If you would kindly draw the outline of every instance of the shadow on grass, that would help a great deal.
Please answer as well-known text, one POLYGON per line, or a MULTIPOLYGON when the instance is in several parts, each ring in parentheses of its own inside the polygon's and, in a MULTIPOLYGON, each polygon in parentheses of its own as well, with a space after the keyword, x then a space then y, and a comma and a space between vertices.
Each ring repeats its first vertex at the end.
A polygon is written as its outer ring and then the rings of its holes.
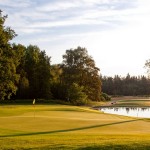
POLYGON ((55 146, 49 145, 40 147, 30 148, 27 150, 47 150, 51 149, 56 150, 71 150, 69 149, 76 150, 150 150, 150 145, 149 143, 143 144, 145 143, 141 144, 139 143, 137 144, 136 142, 136 145, 133 141, 133 143, 115 144, 107 143, 100 145, 99 144, 93 145, 84 146, 82 145, 79 146, 75 145, 53 145, 55 146))
POLYGON ((144 119, 133 119, 135 120, 131 120, 125 121, 117 122, 105 124, 96 125, 83 127, 69 129, 61 130, 48 131, 42 132, 35 132, 23 133, 19 133, 8 135, 0 135, 0 137, 8 137, 23 136, 37 135, 46 134, 61 133, 69 132, 73 131, 86 130, 86 129, 99 128, 101 127, 114 125, 126 123, 137 121, 142 120, 144 119))
POLYGON ((111 145, 105 145, 93 146, 89 146, 81 148, 77 148, 76 150, 137 150, 135 149, 142 150, 149 150, 150 149, 149 144, 145 145, 143 145, 137 144, 139 145, 134 144, 128 145, 128 142, 127 144, 119 145, 120 144, 116 145, 118 144, 114 145, 109 144, 111 145))

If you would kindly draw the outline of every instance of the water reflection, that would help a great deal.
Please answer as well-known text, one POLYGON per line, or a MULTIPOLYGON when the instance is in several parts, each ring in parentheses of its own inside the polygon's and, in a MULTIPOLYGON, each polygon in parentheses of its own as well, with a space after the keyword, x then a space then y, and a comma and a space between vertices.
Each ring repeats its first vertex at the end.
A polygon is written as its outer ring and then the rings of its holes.
POLYGON ((142 107, 144 108, 136 107, 104 107, 99 109, 101 110, 101 111, 105 113, 114 114, 128 116, 135 117, 150 118, 150 108, 148 107, 142 107))

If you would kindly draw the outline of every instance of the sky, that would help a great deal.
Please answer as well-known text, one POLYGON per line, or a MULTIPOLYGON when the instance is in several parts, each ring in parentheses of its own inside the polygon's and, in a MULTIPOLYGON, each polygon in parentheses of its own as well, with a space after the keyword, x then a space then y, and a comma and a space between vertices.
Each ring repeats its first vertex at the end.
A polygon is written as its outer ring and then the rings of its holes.
POLYGON ((29 44, 36 45, 42 50, 45 50, 48 56, 51 56, 51 64, 62 63, 62 55, 64 55, 66 50, 76 48, 79 46, 84 47, 88 50, 88 54, 93 57, 97 67, 100 68, 100 73, 104 76, 112 76, 116 75, 125 76, 128 74, 136 76, 141 75, 147 75, 146 70, 144 67, 146 60, 150 59, 150 0, 0 0, 0 8, 3 12, 4 15, 8 15, 5 25, 11 27, 19 35, 11 42, 19 43, 28 46, 29 44))

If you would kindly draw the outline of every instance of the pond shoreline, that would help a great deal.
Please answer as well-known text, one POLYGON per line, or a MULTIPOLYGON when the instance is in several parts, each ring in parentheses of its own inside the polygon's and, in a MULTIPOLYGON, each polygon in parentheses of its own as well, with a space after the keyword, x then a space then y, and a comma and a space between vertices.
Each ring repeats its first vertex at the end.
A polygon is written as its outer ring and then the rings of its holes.
POLYGON ((131 117, 150 118, 150 107, 99 107, 99 108, 98 110, 105 113, 119 115, 127 116, 131 117))
POLYGON ((124 100, 126 99, 120 99, 116 100, 112 99, 114 100, 104 103, 106 104, 94 106, 93 105, 92 109, 96 109, 97 110, 99 108, 113 107, 117 108, 118 107, 122 107, 137 108, 142 108, 140 107, 145 108, 150 108, 150 99, 128 99, 124 100))
POLYGON ((138 97, 140 98, 134 97, 124 97, 120 98, 122 97, 116 97, 118 98, 114 98, 110 101, 106 102, 102 105, 92 106, 96 109, 98 107, 145 107, 143 108, 148 107, 150 107, 150 100, 149 98, 145 98, 145 97, 142 98, 138 97), (128 98, 130 99, 127 99, 128 98))
POLYGON ((150 108, 150 106, 95 106, 91 108, 94 110, 100 110, 100 108, 150 108))

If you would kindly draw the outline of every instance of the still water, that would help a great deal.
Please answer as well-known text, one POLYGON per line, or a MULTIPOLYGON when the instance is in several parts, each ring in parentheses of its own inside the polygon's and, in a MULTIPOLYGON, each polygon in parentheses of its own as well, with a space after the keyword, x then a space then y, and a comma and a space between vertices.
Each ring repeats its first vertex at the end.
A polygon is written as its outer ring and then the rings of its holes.
POLYGON ((104 107, 99 109, 101 110, 101 111, 105 113, 114 114, 127 116, 136 117, 146 118, 150 118, 150 108, 148 107, 141 108, 139 107, 104 107))

